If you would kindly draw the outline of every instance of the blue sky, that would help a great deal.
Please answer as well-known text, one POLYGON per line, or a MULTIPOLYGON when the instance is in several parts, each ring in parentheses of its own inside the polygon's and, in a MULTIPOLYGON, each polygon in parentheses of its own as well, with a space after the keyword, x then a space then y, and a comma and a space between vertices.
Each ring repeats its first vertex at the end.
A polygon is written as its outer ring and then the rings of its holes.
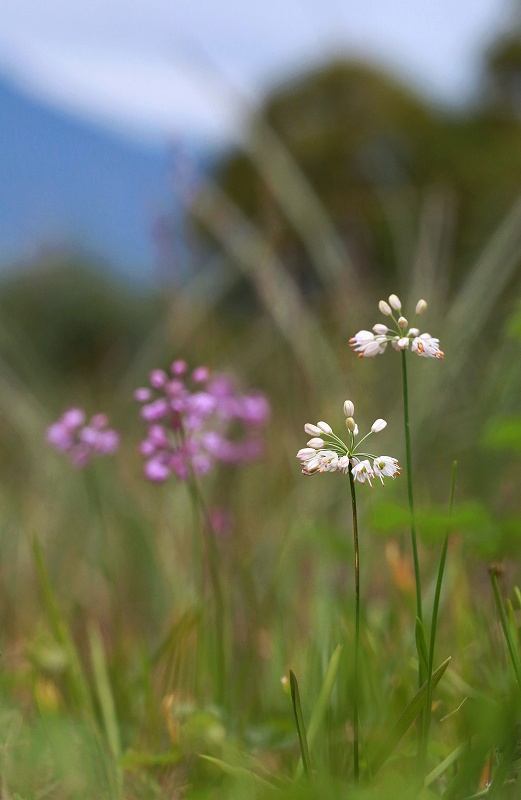
POLYGON ((240 136, 249 104, 255 104, 270 86, 334 53, 368 58, 389 67, 442 102, 456 103, 473 91, 482 51, 496 34, 506 29, 513 16, 514 0, 316 0, 263 0, 257 4, 240 0, 45 0, 3 0, 0 36, 0 72, 36 96, 61 108, 130 136, 157 142, 173 134, 197 134, 220 142, 240 136))

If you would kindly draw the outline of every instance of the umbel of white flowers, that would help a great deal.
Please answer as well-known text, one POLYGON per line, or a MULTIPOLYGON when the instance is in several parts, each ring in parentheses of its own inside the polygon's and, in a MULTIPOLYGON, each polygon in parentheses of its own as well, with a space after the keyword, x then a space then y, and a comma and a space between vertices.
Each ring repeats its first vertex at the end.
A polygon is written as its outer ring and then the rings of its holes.
POLYGON ((347 399, 344 404, 345 423, 348 431, 348 444, 337 436, 328 423, 320 421, 316 424, 307 423, 304 427, 305 432, 312 437, 307 443, 307 447, 298 450, 297 457, 301 463, 303 475, 312 475, 317 473, 338 471, 348 474, 350 467, 353 478, 362 483, 368 482, 371 487, 376 475, 384 485, 384 477, 395 477, 402 472, 397 460, 390 456, 378 456, 359 450, 362 443, 372 434, 382 431, 388 425, 384 419, 377 419, 371 427, 370 431, 357 442, 359 430, 354 418, 354 404, 347 399))
MULTIPOLYGON (((388 297, 389 302, 381 300, 378 305, 380 312, 391 319, 396 327, 392 327, 378 323, 374 325, 372 331, 361 330, 348 341, 359 358, 368 357, 373 358, 377 355, 383 353, 389 342, 396 351, 410 349, 419 356, 433 358, 442 359, 444 354, 439 347, 439 339, 433 337, 428 333, 421 333, 417 327, 409 326, 408 320, 402 315, 401 302, 397 295, 393 294, 388 297)), ((426 300, 420 299, 417 304, 412 322, 427 308, 426 300)))

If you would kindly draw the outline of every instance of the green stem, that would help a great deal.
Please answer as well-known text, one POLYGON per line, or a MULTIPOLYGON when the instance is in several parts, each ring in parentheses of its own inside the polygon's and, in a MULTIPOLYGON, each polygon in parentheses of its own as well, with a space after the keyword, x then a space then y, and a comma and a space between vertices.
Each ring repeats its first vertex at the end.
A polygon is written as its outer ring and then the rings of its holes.
MULTIPOLYGON (((408 388, 406 358, 406 352, 402 349, 403 401, 404 399, 404 422, 406 453, 408 498, 410 517, 411 538, 414 564, 416 591, 416 598, 417 616, 421 623, 423 621, 422 608, 421 582, 419 565, 414 504, 413 484, 412 477, 412 463, 410 437, 408 393, 408 388)), ((419 682, 421 687, 423 681, 421 663, 419 669, 419 682)))
POLYGON ((225 653, 224 630, 224 618, 225 614, 224 599, 219 574, 220 570, 218 549, 216 545, 209 515, 205 505, 204 500, 195 476, 192 471, 189 481, 190 494, 195 508, 201 512, 203 517, 202 531, 207 557, 208 568, 214 601, 214 636, 216 661, 215 665, 216 671, 216 702, 220 705, 224 703, 225 685, 225 653))
POLYGON ((426 701, 423 715, 422 738, 419 762, 422 773, 426 762, 427 750, 431 719, 432 691, 432 675, 434 659, 434 654, 438 615, 442 584, 447 553, 454 499, 457 467, 457 460, 452 465, 451 480, 449 498, 449 521, 443 544, 440 560, 435 591, 431 624, 428 661, 426 701))
POLYGON ((354 756, 354 774, 355 782, 358 783, 359 779, 359 706, 358 702, 359 686, 359 649, 360 627, 360 595, 359 572, 359 543, 355 485, 350 464, 349 472, 352 506, 354 549, 355 593, 355 636, 354 659, 354 691, 353 714, 354 756))

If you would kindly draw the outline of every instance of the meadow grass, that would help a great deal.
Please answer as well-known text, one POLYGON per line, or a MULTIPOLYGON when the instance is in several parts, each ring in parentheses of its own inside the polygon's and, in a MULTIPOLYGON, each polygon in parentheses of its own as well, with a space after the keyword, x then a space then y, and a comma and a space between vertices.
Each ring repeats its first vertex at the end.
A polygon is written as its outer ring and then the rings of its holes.
MULTIPOLYGON (((202 184, 193 208, 228 253, 216 278, 202 274, 170 296, 147 340, 123 363, 110 364, 117 378, 94 385, 78 380, 70 385, 40 362, 37 344, 22 339, 5 318, 1 324, 0 406, 5 424, 0 513, 1 574, 0 779, 4 798, 205 798, 456 798, 516 796, 520 732, 519 573, 521 519, 517 507, 521 426, 515 403, 521 384, 521 361, 508 356, 519 344, 519 309, 505 290, 514 285, 519 261, 519 208, 513 208, 456 295, 436 276, 436 264, 424 279, 433 291, 428 327, 442 342, 446 360, 408 359, 410 458, 401 432, 402 376, 397 353, 357 361, 347 345, 355 330, 369 326, 374 302, 398 287, 361 287, 340 271, 336 237, 318 271, 325 284, 319 303, 304 294, 259 230, 209 182, 202 184), (131 394, 154 366, 167 366, 174 357, 234 373, 245 387, 256 387, 268 394, 272 408, 263 461, 238 468, 220 467, 196 481, 146 482, 137 449, 144 428, 131 394), (338 410, 352 396, 365 427, 383 415, 390 423, 378 442, 413 469, 418 552, 416 570, 410 543, 410 486, 404 476, 377 489, 357 487, 360 559, 360 616, 356 615, 350 480, 340 473, 302 478, 295 458, 306 422, 319 418, 340 425, 338 410), (65 407, 73 405, 105 410, 124 437, 118 454, 76 471, 45 443, 45 428, 65 407), (245 279, 257 298, 247 321, 227 305, 228 292, 245 279), (217 535, 209 531, 207 510, 224 509, 232 522, 217 535), (499 307, 508 311, 503 325, 491 316, 499 307), (423 613, 418 615, 418 573, 423 613), (458 460, 457 489, 451 469, 458 460)), ((408 288, 422 286, 422 267, 404 277, 403 296, 416 303, 408 288)), ((310 207, 300 201, 288 213, 296 227, 305 224, 310 207)), ((291 193, 280 192, 279 202, 291 204, 291 193)), ((329 233, 319 216, 321 237, 329 233)))

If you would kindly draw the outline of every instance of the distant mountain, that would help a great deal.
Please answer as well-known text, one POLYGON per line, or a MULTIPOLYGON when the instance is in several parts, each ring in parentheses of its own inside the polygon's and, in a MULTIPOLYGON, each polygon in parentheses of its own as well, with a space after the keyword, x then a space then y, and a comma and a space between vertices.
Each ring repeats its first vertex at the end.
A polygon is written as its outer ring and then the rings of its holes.
MULTIPOLYGON (((154 278, 157 267, 154 237, 165 231, 165 219, 176 228, 181 206, 173 176, 183 146, 150 146, 123 137, 50 107, 25 94, 4 78, 0 78, 0 270, 35 257, 40 251, 55 247, 77 250, 92 257, 131 279, 147 283, 154 278)), ((201 163, 208 156, 199 145, 195 150, 191 148, 190 157, 201 163)))

